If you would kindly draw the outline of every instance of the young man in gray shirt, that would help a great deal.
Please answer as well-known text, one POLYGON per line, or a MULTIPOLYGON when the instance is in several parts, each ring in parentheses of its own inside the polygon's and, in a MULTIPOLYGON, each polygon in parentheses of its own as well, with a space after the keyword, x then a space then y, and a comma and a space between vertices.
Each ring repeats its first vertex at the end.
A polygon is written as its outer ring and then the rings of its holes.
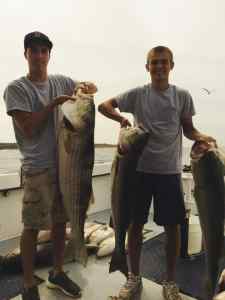
MULTIPOLYGON (((5 90, 4 97, 8 113, 12 118, 17 143, 22 156, 22 168, 24 176, 24 192, 22 212, 22 219, 24 226, 21 238, 21 251, 24 275, 24 287, 22 295, 22 300, 39 300, 40 298, 34 277, 34 260, 37 237, 39 230, 51 227, 54 251, 53 264, 53 270, 49 272, 48 282, 47 285, 51 288, 58 288, 71 297, 81 297, 81 288, 67 276, 63 271, 63 266, 65 243, 65 235, 66 223, 68 219, 61 200, 56 173, 57 167, 56 131, 57 127, 57 107, 72 98, 73 91, 79 84, 68 77, 60 75, 48 75, 47 68, 53 44, 47 36, 40 32, 31 32, 25 36, 24 41, 25 57, 28 63, 28 74, 10 83, 5 90)), ((84 83, 83 92, 91 92, 96 90, 95 84, 90 83, 84 83)))
MULTIPOLYGON (((119 292, 119 297, 123 299, 130 299, 135 293, 141 289, 142 283, 139 273, 139 268, 142 240, 142 233, 143 225, 147 222, 152 196, 154 203, 154 221, 159 225, 164 226, 166 237, 166 246, 167 270, 166 279, 163 283, 163 294, 165 299, 170 300, 180 300, 181 298, 179 291, 174 281, 175 277, 175 272, 176 258, 179 252, 180 237, 179 226, 184 221, 185 213, 181 176, 182 168, 182 131, 188 139, 195 140, 203 140, 207 142, 215 141, 214 139, 199 132, 194 126, 192 121, 192 117, 195 113, 192 97, 189 92, 174 85, 169 84, 169 75, 174 66, 173 55, 172 51, 168 48, 163 46, 159 46, 150 50, 147 56, 146 70, 150 73, 151 81, 148 85, 132 89, 118 96, 108 100, 99 105, 99 111, 104 115, 120 123, 122 127, 131 126, 129 120, 123 117, 118 111, 132 113, 136 124, 141 124, 149 131, 150 135, 148 143, 140 157, 137 168, 137 179, 139 183, 140 192, 140 198, 136 202, 133 217, 133 222, 129 228, 128 237, 128 252, 130 264, 130 271, 126 282, 119 292)), ((127 149, 121 149, 123 152, 127 149)))

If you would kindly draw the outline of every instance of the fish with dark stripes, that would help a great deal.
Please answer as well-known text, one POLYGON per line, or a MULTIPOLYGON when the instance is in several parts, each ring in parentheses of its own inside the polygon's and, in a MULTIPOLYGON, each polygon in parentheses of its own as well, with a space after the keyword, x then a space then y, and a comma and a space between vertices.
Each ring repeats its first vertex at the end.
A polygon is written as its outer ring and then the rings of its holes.
POLYGON ((112 217, 114 232, 115 230, 115 248, 112 254, 109 270, 110 273, 119 270, 127 277, 128 271, 125 246, 126 234, 129 226, 132 221, 131 217, 132 213, 132 203, 136 196, 138 191, 137 188, 136 171, 138 160, 147 142, 149 135, 143 128, 137 126, 137 127, 122 128, 119 137, 119 144, 122 149, 126 149, 126 153, 121 154, 117 151, 113 162, 111 174, 112 179, 111 196, 112 217))
POLYGON ((224 166, 225 157, 219 148, 204 142, 197 142, 193 145, 191 153, 193 178, 195 186, 194 189, 194 196, 198 209, 205 251, 206 262, 208 278, 207 280, 206 287, 207 299, 211 300, 214 294, 218 279, 219 266, 219 262, 224 256, 224 214, 225 208, 224 203, 225 199, 224 166))
POLYGON ((93 198, 92 179, 92 175, 94 163, 94 139, 95 117, 95 107, 93 95, 89 94, 83 94, 80 88, 73 96, 77 101, 69 100, 62 105, 62 111, 64 116, 59 129, 58 138, 59 185, 64 205, 68 214, 71 226, 71 238, 66 248, 65 255, 65 260, 72 259, 86 265, 88 257, 87 250, 85 246, 84 227, 86 216, 89 205, 93 198))

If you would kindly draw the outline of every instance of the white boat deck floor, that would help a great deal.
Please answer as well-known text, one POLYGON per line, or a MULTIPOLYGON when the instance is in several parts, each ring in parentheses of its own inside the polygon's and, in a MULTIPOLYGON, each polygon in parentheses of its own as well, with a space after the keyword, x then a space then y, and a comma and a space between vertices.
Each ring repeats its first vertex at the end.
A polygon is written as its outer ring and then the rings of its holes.
MULTIPOLYGON (((82 289, 82 295, 81 300, 108 300, 110 296, 118 296, 119 289, 125 283, 125 277, 120 272, 116 272, 109 274, 109 265, 110 257, 102 258, 97 258, 94 254, 89 257, 88 263, 86 268, 78 263, 71 263, 65 264, 64 269, 68 274, 82 289)), ((162 291, 162 287, 154 282, 143 278, 143 289, 140 295, 137 295, 133 300, 163 300, 162 291)), ((56 290, 47 289, 45 282, 43 283, 39 285, 39 289, 41 297, 41 300, 66 300, 73 299, 56 290)), ((145 226, 145 228, 150 230, 146 239, 152 238, 162 232, 163 228, 155 224, 152 220, 152 214, 150 214, 149 221, 145 226)), ((92 221, 96 220, 100 222, 109 222, 110 211, 106 210, 92 215, 88 219, 88 221, 92 221)), ((35 274, 46 281, 48 277, 49 268, 43 268, 35 271, 35 274)), ((193 300, 196 298, 192 298, 186 295, 182 295, 183 300, 193 300)), ((22 300, 21 295, 11 298, 15 300, 22 300)))
MULTIPOLYGON (((65 271, 68 271, 69 276, 82 287, 82 295, 81 300, 108 300, 110 296, 117 296, 121 285, 125 282, 125 278, 120 272, 108 273, 108 263, 111 258, 98 259, 94 256, 90 256, 87 267, 85 269, 82 265, 75 263, 65 264, 65 271)), ((161 286, 147 279, 143 279, 143 289, 140 295, 137 295, 134 300, 163 300, 162 294, 162 290, 161 286)), ((66 296, 59 291, 55 290, 48 289, 43 282, 39 287, 40 294, 41 296, 41 300, 62 300, 71 299, 70 297, 66 296)), ((48 274, 48 269, 42 269, 35 272, 40 277, 45 280, 47 280, 48 274)), ((193 300, 195 299, 188 296, 184 295, 182 297, 183 300, 193 300)), ((12 298, 15 300, 21 300, 21 296, 16 296, 18 297, 12 298)))

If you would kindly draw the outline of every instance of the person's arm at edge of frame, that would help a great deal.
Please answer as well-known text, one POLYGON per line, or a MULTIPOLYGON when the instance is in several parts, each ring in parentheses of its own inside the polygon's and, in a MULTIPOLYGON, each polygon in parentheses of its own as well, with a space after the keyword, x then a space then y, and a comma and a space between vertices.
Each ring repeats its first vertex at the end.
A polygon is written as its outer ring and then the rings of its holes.
POLYGON ((16 124, 20 130, 21 130, 25 137, 29 139, 33 137, 33 136, 39 128, 40 129, 48 118, 49 117, 49 113, 53 111, 55 107, 62 104, 68 100, 70 99, 75 100, 76 100, 73 96, 62 95, 54 99, 54 101, 46 106, 45 106, 43 110, 36 112, 29 112, 17 110, 13 110, 8 113, 14 119, 16 124))
POLYGON ((213 142, 216 146, 216 141, 213 137, 200 133, 194 126, 193 121, 191 116, 189 117, 185 117, 181 119, 181 122, 183 130, 184 136, 189 139, 195 141, 203 141, 209 143, 213 142))
POLYGON ((128 119, 127 119, 120 114, 117 109, 118 107, 117 100, 116 102, 115 98, 108 99, 110 100, 105 101, 98 106, 98 111, 104 115, 105 116, 120 123, 121 127, 124 127, 131 126, 131 124, 128 119))

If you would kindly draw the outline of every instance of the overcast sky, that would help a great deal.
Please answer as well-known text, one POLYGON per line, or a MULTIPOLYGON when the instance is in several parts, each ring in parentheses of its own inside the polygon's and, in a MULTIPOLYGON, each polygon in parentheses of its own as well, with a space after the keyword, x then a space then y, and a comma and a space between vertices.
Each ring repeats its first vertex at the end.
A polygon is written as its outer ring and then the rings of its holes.
MULTIPOLYGON (((96 105, 102 101, 130 88, 147 83, 150 79, 145 69, 145 59, 147 51, 151 48, 158 45, 165 45, 171 48, 174 53, 175 61, 175 67, 171 74, 171 83, 178 85, 189 90, 193 97, 197 113, 193 120, 198 129, 217 138, 218 143, 225 145, 225 57, 225 0, 175 0, 171 1, 165 0, 152 1, 148 0, 53 0, 8 0, 1 3, 0 20, 1 29, 0 42, 0 91, 1 95, 0 116, 0 142, 14 141, 14 137, 10 119, 6 114, 2 96, 4 89, 10 81, 26 74, 27 70, 27 65, 23 55, 23 38, 26 33, 36 30, 46 33, 54 43, 49 69, 49 73, 58 73, 70 76, 78 80, 91 80, 98 85, 99 91, 96 97, 96 105), (203 91, 203 87, 213 91, 210 95, 203 91)), ((116 143, 119 125, 97 113, 96 122, 96 142, 116 143)))

